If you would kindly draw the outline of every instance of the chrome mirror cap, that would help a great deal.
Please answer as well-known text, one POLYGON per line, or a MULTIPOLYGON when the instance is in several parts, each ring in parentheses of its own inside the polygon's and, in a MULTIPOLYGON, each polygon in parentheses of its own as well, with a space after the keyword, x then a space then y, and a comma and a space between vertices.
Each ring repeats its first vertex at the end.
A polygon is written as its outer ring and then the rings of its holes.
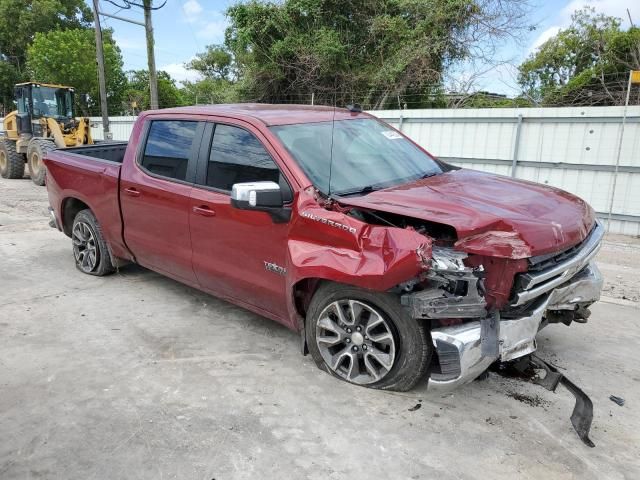
POLYGON ((237 183, 232 186, 231 199, 240 202, 246 202, 251 206, 256 206, 257 200, 258 192, 277 192, 281 190, 278 184, 272 181, 260 181, 258 182, 251 182, 237 183))

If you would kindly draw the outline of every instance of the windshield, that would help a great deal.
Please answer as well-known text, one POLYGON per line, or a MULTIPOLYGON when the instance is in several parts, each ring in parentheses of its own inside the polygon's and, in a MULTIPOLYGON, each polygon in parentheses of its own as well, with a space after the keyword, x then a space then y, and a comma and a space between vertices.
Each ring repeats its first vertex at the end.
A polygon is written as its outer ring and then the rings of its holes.
POLYGON ((317 188, 326 194, 344 195, 362 193, 405 183, 440 173, 442 169, 432 158, 407 139, 377 119, 359 119, 277 126, 271 128, 317 188), (334 158, 331 163, 331 152, 334 158))
POLYGON ((67 89, 38 86, 32 87, 33 107, 33 113, 35 117, 40 117, 69 118, 73 117, 72 102, 72 93, 67 89))

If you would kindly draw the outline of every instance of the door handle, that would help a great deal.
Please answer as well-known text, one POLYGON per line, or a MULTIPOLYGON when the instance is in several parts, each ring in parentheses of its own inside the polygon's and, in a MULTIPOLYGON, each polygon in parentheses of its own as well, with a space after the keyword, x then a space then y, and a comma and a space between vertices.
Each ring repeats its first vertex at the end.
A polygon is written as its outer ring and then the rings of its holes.
POLYGON ((206 206, 194 206, 192 210, 196 214, 207 217, 212 217, 216 215, 216 212, 210 208, 206 206))
POLYGON ((141 193, 136 189, 132 187, 128 187, 130 188, 125 188, 124 191, 127 195, 134 197, 139 197, 141 193))

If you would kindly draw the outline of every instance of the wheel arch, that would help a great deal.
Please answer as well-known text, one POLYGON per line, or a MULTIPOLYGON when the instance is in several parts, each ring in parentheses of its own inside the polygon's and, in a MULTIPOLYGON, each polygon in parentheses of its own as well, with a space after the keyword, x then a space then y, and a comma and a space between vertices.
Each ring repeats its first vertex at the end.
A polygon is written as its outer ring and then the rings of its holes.
POLYGON ((292 285, 292 297, 294 306, 297 314, 304 320, 310 303, 313 296, 319 287, 324 282, 328 282, 329 280, 317 277, 307 277, 299 280, 292 285))
POLYGON ((87 209, 93 211, 90 206, 83 201, 75 197, 67 197, 62 201, 61 208, 61 219, 63 232, 68 236, 71 237, 71 233, 74 219, 79 211, 87 209))

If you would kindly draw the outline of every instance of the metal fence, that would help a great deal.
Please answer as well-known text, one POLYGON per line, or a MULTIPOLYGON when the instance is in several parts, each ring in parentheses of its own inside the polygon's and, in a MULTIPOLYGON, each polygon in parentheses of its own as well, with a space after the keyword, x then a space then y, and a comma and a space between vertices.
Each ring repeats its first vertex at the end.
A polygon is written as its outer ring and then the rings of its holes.
MULTIPOLYGON (((640 106, 629 107, 619 158, 618 149, 621 133, 623 107, 588 107, 509 109, 453 109, 387 110, 370 112, 395 126, 439 158, 457 165, 551 185, 576 194, 592 205, 600 217, 610 221, 609 232, 640 236, 640 106)), ((128 140, 135 117, 111 117, 111 124, 114 140, 128 140)), ((101 117, 91 117, 93 137, 102 139, 101 117)))
POLYGON ((443 160, 457 165, 551 185, 576 194, 592 205, 599 217, 607 220, 611 217, 609 232, 640 236, 640 106, 629 107, 619 158, 618 151, 621 133, 623 107, 590 107, 511 109, 411 110, 377 111, 372 113, 392 124, 443 160))

